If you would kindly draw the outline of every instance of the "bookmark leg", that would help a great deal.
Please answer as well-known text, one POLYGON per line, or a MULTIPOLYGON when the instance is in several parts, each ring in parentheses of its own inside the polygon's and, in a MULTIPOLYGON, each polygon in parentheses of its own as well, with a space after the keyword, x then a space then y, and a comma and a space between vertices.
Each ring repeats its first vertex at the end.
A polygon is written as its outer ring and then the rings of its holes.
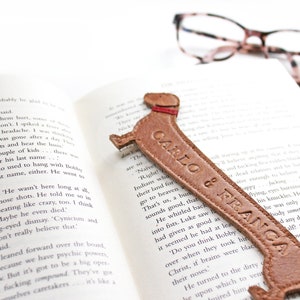
POLYGON ((285 298, 285 293, 281 290, 274 288, 272 288, 268 291, 266 291, 262 288, 258 286, 253 286, 249 288, 249 292, 253 298, 255 300, 284 300, 285 298))
POLYGON ((112 142, 116 147, 116 148, 120 149, 126 146, 127 146, 135 141, 135 137, 132 132, 129 132, 129 133, 119 136, 114 134, 110 135, 110 139, 112 142))
POLYGON ((263 297, 267 295, 267 292, 262 288, 258 286, 251 286, 248 290, 251 295, 252 296, 254 300, 259 300, 264 299, 263 297))

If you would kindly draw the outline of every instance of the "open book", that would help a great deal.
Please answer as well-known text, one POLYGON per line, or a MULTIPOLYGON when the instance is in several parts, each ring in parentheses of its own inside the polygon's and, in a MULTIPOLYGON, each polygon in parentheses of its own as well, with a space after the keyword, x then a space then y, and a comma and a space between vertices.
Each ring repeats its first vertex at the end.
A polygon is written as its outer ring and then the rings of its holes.
POLYGON ((149 112, 142 100, 145 92, 168 92, 176 94, 182 101, 177 123, 190 139, 229 176, 296 236, 300 234, 299 220, 300 170, 300 89, 276 60, 258 60, 246 65, 228 62, 168 71, 114 83, 96 90, 74 104, 61 92, 47 83, 11 76, 0 76, 0 300, 29 299, 139 299, 154 300, 223 299, 251 299, 247 290, 250 285, 264 286, 262 274, 262 255, 244 236, 203 203, 181 187, 144 157, 136 147, 132 146, 118 152, 107 138, 113 133, 121 134, 131 131, 137 120, 149 112))

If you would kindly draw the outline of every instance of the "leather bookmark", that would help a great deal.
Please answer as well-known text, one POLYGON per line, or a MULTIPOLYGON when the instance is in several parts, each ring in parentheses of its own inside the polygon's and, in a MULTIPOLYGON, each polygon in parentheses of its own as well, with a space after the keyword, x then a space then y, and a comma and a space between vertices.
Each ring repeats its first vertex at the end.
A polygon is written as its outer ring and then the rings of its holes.
POLYGON ((283 300, 286 294, 300 291, 300 243, 290 232, 235 183, 191 142, 180 129, 176 123, 176 119, 179 108, 179 100, 176 95, 164 93, 149 93, 144 96, 145 103, 153 109, 147 116, 138 121, 133 130, 125 135, 111 135, 110 139, 116 147, 120 149, 135 142, 143 153, 158 166, 167 173, 176 181, 190 191, 232 224, 248 238, 262 253, 264 257, 263 274, 269 290, 267 291, 257 286, 250 286, 249 291, 255 300, 283 300))

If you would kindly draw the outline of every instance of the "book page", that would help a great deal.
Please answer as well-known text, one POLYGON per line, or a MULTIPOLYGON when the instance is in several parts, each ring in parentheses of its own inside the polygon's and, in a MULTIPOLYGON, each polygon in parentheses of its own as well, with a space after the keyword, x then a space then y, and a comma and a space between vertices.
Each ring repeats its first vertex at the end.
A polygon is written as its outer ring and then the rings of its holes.
POLYGON ((0 229, 0 296, 1 300, 24 299, 116 299, 124 297, 136 300, 136 293, 128 271, 126 261, 111 222, 107 208, 102 202, 103 196, 97 186, 97 181, 93 174, 93 168, 76 123, 72 108, 63 94, 53 87, 41 82, 3 75, 0 79, 0 229))
POLYGON ((299 88, 277 61, 260 60, 238 65, 231 62, 218 63, 145 76, 111 85, 95 91, 80 101, 77 107, 90 151, 97 166, 100 180, 128 254, 143 299, 179 300, 196 299, 250 299, 249 286, 256 285, 266 288, 262 275, 263 258, 258 249, 230 224, 166 175, 144 156, 134 145, 119 152, 108 140, 110 133, 123 134, 132 130, 136 122, 150 111, 143 103, 143 95, 148 92, 172 92, 181 98, 181 106, 178 118, 178 125, 192 141, 228 175, 296 236, 300 234, 299 222, 300 160, 300 119, 298 115, 300 108, 299 88))

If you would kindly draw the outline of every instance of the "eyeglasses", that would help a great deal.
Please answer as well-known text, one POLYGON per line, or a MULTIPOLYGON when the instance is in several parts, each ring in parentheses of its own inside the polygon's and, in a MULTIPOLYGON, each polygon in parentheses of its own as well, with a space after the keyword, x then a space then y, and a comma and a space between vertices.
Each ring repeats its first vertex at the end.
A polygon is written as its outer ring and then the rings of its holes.
POLYGON ((176 14, 173 22, 176 27, 176 33, 178 45, 182 52, 199 60, 200 63, 208 63, 214 61, 220 61, 228 59, 238 52, 242 53, 263 54, 265 58, 274 57, 280 60, 286 65, 296 82, 300 85, 300 74, 297 62, 300 56, 300 30, 294 29, 267 31, 266 32, 248 29, 237 22, 225 17, 208 13, 186 13, 184 14, 176 14), (255 37, 259 39, 259 43, 252 42, 255 37))

